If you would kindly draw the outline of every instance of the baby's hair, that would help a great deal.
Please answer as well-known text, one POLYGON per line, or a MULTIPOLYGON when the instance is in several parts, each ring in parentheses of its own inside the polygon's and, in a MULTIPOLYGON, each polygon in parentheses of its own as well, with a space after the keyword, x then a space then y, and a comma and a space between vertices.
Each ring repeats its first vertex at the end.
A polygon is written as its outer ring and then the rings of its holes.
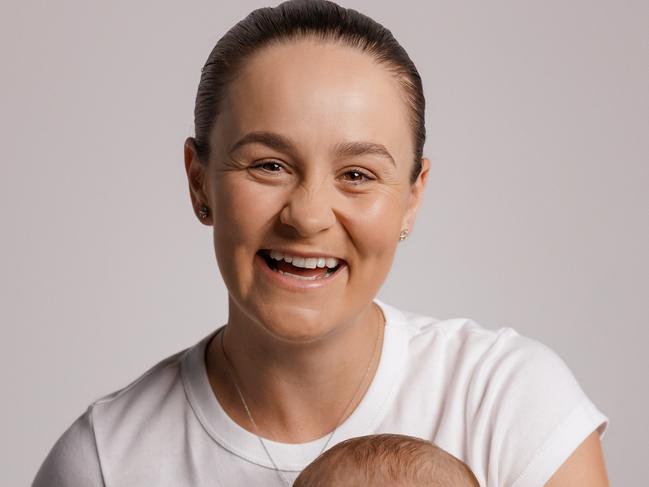
POLYGON ((479 487, 479 483, 469 468, 460 460, 429 441, 414 437, 396 434, 380 434, 351 438, 336 445, 322 454, 304 469, 295 481, 292 487, 351 487, 387 485, 415 487, 479 487))

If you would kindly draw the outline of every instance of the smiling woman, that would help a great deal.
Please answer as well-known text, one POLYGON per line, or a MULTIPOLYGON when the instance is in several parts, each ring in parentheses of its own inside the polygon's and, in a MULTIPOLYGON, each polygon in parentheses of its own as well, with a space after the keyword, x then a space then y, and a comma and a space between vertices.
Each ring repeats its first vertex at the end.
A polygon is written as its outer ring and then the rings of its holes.
POLYGON ((205 142, 210 149, 199 150, 201 136, 186 141, 186 162, 194 201, 204 202, 213 214, 202 221, 214 227, 214 245, 218 264, 231 297, 229 315, 247 323, 230 326, 226 334, 232 341, 238 330, 262 328, 271 335, 263 340, 314 340, 334 331, 341 343, 358 346, 343 336, 357 329, 375 330, 371 302, 388 273, 401 230, 411 227, 425 181, 428 161, 420 162, 416 180, 411 182, 414 151, 407 106, 403 103, 400 84, 374 58, 348 46, 317 40, 313 36, 265 47, 249 59, 234 82, 230 84, 205 142), (267 249, 295 257, 298 264, 304 258, 335 258, 344 263, 325 280, 304 281, 305 273, 291 262, 279 273, 259 254, 267 249), (346 333, 340 333, 342 324, 348 324, 346 333), (296 294, 297 288, 311 291, 296 294))
POLYGON ((229 294, 227 323, 194 346, 165 359, 129 386, 93 403, 55 445, 36 478, 34 486, 290 485, 300 471, 329 446, 354 437, 384 432, 408 434, 432 441, 466 463, 484 486, 578 485, 606 485, 598 433, 603 434, 608 420, 589 400, 563 362, 546 347, 505 328, 492 332, 467 319, 439 320, 402 311, 375 298, 390 269, 398 244, 411 233, 429 173, 429 160, 422 154, 425 137, 423 85, 411 60, 387 29, 356 11, 321 0, 285 2, 276 7, 256 10, 234 27, 218 42, 203 68, 195 109, 195 137, 186 138, 184 156, 191 200, 199 221, 212 228, 216 260, 229 294))

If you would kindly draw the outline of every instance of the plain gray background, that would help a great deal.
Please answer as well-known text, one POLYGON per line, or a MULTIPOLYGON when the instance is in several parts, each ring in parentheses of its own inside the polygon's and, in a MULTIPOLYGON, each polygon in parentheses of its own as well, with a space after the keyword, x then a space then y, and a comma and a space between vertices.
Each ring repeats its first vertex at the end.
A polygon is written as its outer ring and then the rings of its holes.
MULTIPOLYGON (((647 351, 649 160, 649 2, 613 0, 375 2, 341 1, 389 27, 417 64, 426 86, 428 138, 425 149, 433 164, 426 198, 411 238, 401 245, 391 274, 380 295, 388 303, 442 318, 468 316, 490 328, 509 326, 550 346, 566 361, 591 399, 612 421, 603 442, 612 485, 633 485, 646 476, 647 351)), ((2 168, 1 182, 2 260, 2 424, 0 485, 28 485, 53 443, 90 402, 127 384, 163 357, 193 344, 225 320, 226 293, 213 256, 210 229, 199 224, 191 209, 182 157, 183 138, 193 134, 193 104, 201 68, 216 41, 234 23, 265 2, 41 1, 3 1, 0 12, 2 168)))

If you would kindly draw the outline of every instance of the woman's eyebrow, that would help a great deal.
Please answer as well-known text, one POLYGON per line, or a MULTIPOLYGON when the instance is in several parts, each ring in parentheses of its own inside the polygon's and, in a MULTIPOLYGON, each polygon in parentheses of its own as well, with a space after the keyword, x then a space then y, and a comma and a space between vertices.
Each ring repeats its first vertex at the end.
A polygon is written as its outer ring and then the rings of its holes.
POLYGON ((267 146, 273 149, 284 152, 295 152, 295 146, 289 138, 276 133, 264 131, 255 131, 247 134, 238 140, 232 147, 229 152, 230 155, 241 148, 242 146, 253 143, 259 143, 267 146))
MULTIPOLYGON (((265 131, 255 131, 247 134, 238 140, 232 147, 229 152, 230 155, 246 144, 255 143, 259 143, 279 151, 297 153, 295 145, 289 138, 277 133, 265 131)), ((339 143, 334 146, 334 153, 336 157, 340 157, 359 156, 369 154, 379 155, 389 160, 395 167, 396 165, 393 157, 384 145, 372 142, 362 141, 354 141, 352 142, 343 142, 339 143)))
POLYGON ((334 151, 337 157, 358 156, 369 154, 378 155, 388 159, 395 167, 396 165, 394 159, 384 145, 372 142, 358 141, 353 142, 345 142, 336 144, 334 151))

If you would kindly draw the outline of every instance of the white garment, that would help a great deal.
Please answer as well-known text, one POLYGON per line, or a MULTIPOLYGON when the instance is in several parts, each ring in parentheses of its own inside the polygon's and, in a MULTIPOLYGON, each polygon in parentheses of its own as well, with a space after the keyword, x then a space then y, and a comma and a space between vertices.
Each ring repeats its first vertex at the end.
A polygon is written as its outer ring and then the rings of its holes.
MULTIPOLYGON (((597 429, 602 436, 609 421, 586 396, 563 361, 547 347, 508 328, 488 330, 465 318, 441 320, 402 311, 377 300, 386 318, 383 348, 376 374, 360 404, 335 433, 328 447, 348 438, 377 433, 399 433, 429 439, 468 464, 483 487, 541 487, 589 434, 597 429)), ((191 347, 162 360, 130 385, 94 402, 57 441, 38 473, 32 487, 78 487, 283 486, 257 437, 237 424, 224 412, 209 385, 204 362, 205 346, 218 329, 191 347)), ((265 441, 276 463, 291 483, 303 468, 319 454, 328 436, 300 445, 265 441)))

